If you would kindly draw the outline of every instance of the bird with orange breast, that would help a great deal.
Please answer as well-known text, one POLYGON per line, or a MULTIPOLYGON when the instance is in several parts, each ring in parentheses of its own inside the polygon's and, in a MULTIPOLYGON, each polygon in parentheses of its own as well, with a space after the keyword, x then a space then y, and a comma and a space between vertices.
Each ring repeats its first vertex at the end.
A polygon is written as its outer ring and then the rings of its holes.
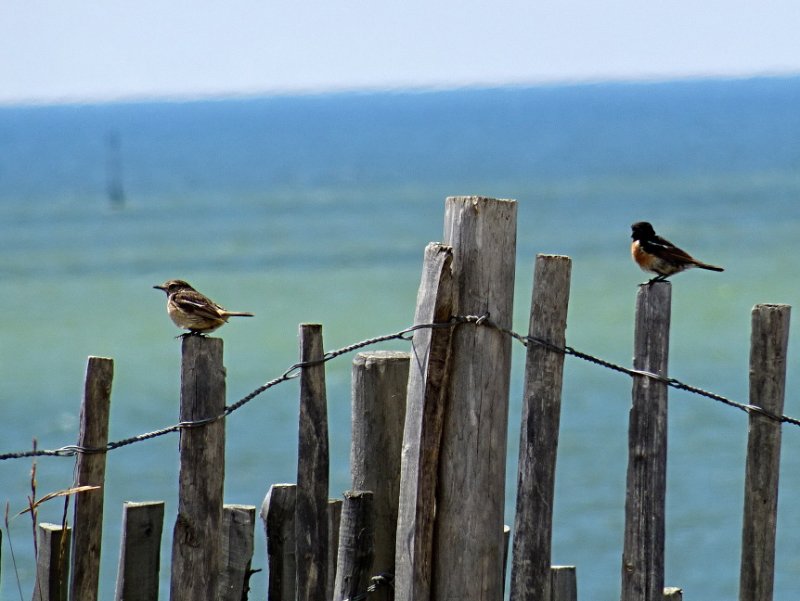
POLYGON ((697 260, 688 253, 667 240, 657 235, 650 223, 642 221, 632 224, 632 238, 631 253, 634 260, 642 270, 656 274, 647 284, 659 281, 664 281, 672 275, 693 267, 720 272, 725 270, 721 267, 697 260))

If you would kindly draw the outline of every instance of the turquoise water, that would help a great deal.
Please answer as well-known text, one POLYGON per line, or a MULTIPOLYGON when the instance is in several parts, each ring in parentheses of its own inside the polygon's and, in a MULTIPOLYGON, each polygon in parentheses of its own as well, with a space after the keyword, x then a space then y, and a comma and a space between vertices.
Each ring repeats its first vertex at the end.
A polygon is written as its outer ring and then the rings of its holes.
MULTIPOLYGON (((747 402, 750 308, 761 301, 796 304, 798 267, 794 256, 800 229, 800 78, 789 78, 415 93, 349 94, 186 103, 0 108, 0 298, 5 314, 0 352, 0 398, 3 408, 2 450, 60 446, 74 442, 87 355, 115 358, 111 437, 117 439, 171 424, 177 419, 179 343, 154 284, 180 276, 231 309, 253 311, 257 318, 230 323, 219 333, 225 340, 229 403, 280 373, 296 360, 297 323, 322 322, 327 349, 410 325, 425 243, 441 238, 444 197, 451 194, 480 194, 519 200, 515 329, 526 331, 534 256, 539 252, 567 254, 574 260, 567 343, 621 364, 630 364, 635 286, 646 278, 628 258, 629 223, 647 218, 665 236, 727 271, 681 273, 673 282, 671 373, 684 381, 747 402), (107 201, 107 139, 118 136, 126 203, 116 210, 107 201)), ((629 378, 569 358, 566 365, 554 532, 554 563, 577 565, 581 599, 618 599, 630 392, 629 378)), ((670 445, 667 520, 667 584, 684 588, 687 598, 722 600, 737 597, 747 417, 714 402, 673 390, 670 395, 670 445)), ((259 505, 270 483, 295 480, 297 387, 289 382, 260 396, 228 421, 226 501, 259 505)), ((176 505, 177 439, 174 435, 114 451, 109 455, 101 598, 113 595, 122 501, 165 499, 164 582, 176 505)), ((800 529, 800 429, 784 427, 775 599, 797 599, 800 552, 792 534, 800 529)), ((327 374, 332 450, 331 495, 348 489, 350 357, 331 362, 327 374)), ((512 522, 524 350, 516 345, 510 416, 507 521, 512 522)), ((27 504, 30 460, 0 462, 0 487, 14 512, 27 504)), ((39 495, 71 484, 72 460, 47 458, 37 461, 39 495)), ((14 519, 11 532, 26 598, 33 583, 28 519, 14 519)), ((798 416, 796 343, 791 341, 786 412, 798 416)), ((18 598, 7 546, 3 553, 1 598, 18 598)), ((60 521, 63 505, 54 501, 40 510, 42 521, 60 521)), ((264 598, 264 573, 253 577, 253 598, 264 598)), ((264 567, 264 543, 258 536, 255 565, 264 567)))

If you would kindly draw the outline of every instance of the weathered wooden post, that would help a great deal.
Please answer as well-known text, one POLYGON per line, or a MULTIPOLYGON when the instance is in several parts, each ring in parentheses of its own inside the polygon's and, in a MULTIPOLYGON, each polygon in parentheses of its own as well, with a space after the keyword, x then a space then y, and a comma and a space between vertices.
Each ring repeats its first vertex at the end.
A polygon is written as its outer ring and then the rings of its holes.
POLYGON ((371 491, 347 491, 345 495, 342 513, 335 588, 333 601, 346 601, 365 593, 371 576, 370 568, 374 557, 374 526, 373 495, 371 491))
POLYGON ((338 557, 338 548, 340 527, 343 502, 341 499, 329 499, 328 506, 328 564, 326 582, 326 595, 325 599, 333 599, 336 574, 336 565, 338 557))
MULTIPOLYGON (((514 530, 510 598, 514 601, 550 600, 552 521, 557 451, 559 432, 564 352, 533 341, 528 341, 523 399, 518 470, 518 487, 514 530)), ((560 348, 564 347, 570 284, 571 260, 564 256, 539 255, 535 262, 534 284, 529 325, 529 336, 560 348)))
MULTIPOLYGON (((495 601, 503 597, 503 524, 511 352, 511 337, 495 328, 476 325, 462 325, 453 331, 450 382, 439 463, 434 550, 434 598, 495 601)), ((444 243, 452 246, 455 305, 459 314, 486 316, 499 328, 512 328, 516 243, 516 202, 478 197, 449 197, 446 203, 444 243)))
POLYGON ((41 523, 38 529, 38 552, 36 570, 36 580, 32 600, 37 601, 66 601, 68 589, 68 572, 70 549, 70 539, 71 531, 69 527, 65 528, 58 524, 41 523))
MULTIPOLYGON (((412 338, 401 463, 399 504, 396 538, 394 593, 397 601, 426 601, 430 600, 433 563, 433 530, 436 507, 436 485, 438 476, 439 452, 447 392, 447 380, 452 328, 422 328, 415 331, 412 338)), ((452 248, 431 242, 425 249, 423 267, 414 320, 414 324, 445 323, 453 316, 452 248)))
POLYGON ((223 521, 221 542, 223 562, 220 574, 219 585, 218 601, 241 601, 248 598, 250 571, 254 545, 255 506, 245 505, 226 504, 223 508, 223 521))
MULTIPOLYGON (((739 600, 744 601, 770 601, 773 597, 775 548, 782 423, 754 410, 749 413, 749 430, 745 482, 745 489, 739 600)), ((750 363, 750 404, 761 408, 773 416, 783 415, 790 315, 790 305, 762 305, 754 306, 751 319, 752 323, 750 363)))
POLYGON ((576 568, 573 566, 552 566, 550 569, 550 578, 551 582, 550 587, 551 592, 549 597, 540 597, 540 599, 548 599, 551 601, 577 601, 577 589, 576 568))
POLYGON ((76 495, 73 515, 72 566, 69 598, 73 601, 96 601, 98 597, 99 574, 103 519, 104 483, 106 463, 105 447, 108 441, 108 429, 114 364, 112 358, 88 357, 83 400, 81 405, 79 447, 104 450, 100 452, 78 454, 76 469, 76 486, 97 486, 101 488, 76 495))
POLYGON ((295 551, 295 518, 296 484, 276 484, 271 486, 263 502, 260 515, 264 523, 267 542, 268 576, 267 601, 296 601, 297 573, 295 551))
MULTIPOLYGON (((300 397, 297 487, 295 513, 295 535, 297 571, 297 601, 317 601, 324 598, 326 591, 327 566, 329 462, 327 407, 324 363, 302 367, 300 382, 300 397)), ((324 355, 321 324, 301 324, 299 333, 301 362, 317 362, 322 360, 324 355)))
POLYGON ((123 515, 122 536, 119 566, 115 594, 115 601, 152 601, 158 598, 160 565, 160 552, 165 506, 164 501, 138 503, 126 502, 123 507, 123 515))
POLYGON ((183 355, 181 381, 180 420, 184 422, 213 420, 202 425, 184 428, 180 431, 180 459, 178 513, 173 533, 171 586, 169 598, 173 601, 192 601, 215 598, 218 591, 218 576, 221 564, 221 533, 225 460, 225 423, 223 418, 215 419, 222 415, 225 407, 225 369, 223 365, 223 343, 222 339, 193 335, 183 336, 183 355))
MULTIPOLYGON (((409 367, 409 353, 393 351, 376 351, 358 354, 353 361, 352 376, 352 438, 350 460, 352 476, 352 490, 367 490, 373 493, 374 530, 379 534, 374 541, 374 561, 370 569, 374 573, 395 573, 395 533, 397 522, 400 479, 400 463, 409 367)), ((393 598, 391 588, 386 587, 374 592, 374 601, 388 601, 393 598)))
MULTIPOLYGON (((625 528, 622 571, 621 601, 661 601, 664 593, 664 562, 667 447, 667 383, 645 375, 634 377, 629 428, 629 455, 625 512, 625 528)), ((668 361, 671 294, 671 284, 666 281, 640 286, 637 296, 633 368, 638 370, 666 378, 668 374, 668 361)))

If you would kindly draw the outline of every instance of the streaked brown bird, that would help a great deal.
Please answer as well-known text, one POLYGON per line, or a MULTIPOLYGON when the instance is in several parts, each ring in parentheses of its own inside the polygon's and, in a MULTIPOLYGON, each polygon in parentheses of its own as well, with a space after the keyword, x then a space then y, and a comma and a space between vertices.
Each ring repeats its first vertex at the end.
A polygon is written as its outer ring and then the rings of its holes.
POLYGON ((174 279, 153 287, 164 291, 167 295, 167 311, 169 316, 178 327, 188 330, 190 334, 203 334, 212 332, 227 322, 229 317, 236 316, 252 317, 253 313, 229 311, 214 302, 196 290, 184 280, 174 279))
POLYGON ((637 222, 632 225, 632 238, 631 253, 634 260, 642 270, 657 275, 646 283, 666 280, 669 276, 693 267, 720 272, 725 270, 721 267, 699 261, 686 252, 669 241, 657 235, 649 222, 637 222))

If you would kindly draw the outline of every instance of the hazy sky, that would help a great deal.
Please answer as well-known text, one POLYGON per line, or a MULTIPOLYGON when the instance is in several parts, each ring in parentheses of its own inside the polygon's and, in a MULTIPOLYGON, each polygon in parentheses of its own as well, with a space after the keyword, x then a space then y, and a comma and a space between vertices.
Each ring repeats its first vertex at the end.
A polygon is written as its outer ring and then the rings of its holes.
POLYGON ((206 95, 363 88, 419 87, 590 80, 800 73, 800 2, 796 0, 560 0, 344 0, 275 1, 235 0, 102 0, 98 2, 63 0, 1 0, 0 5, 0 102, 28 100, 45 101, 68 99, 206 95))

